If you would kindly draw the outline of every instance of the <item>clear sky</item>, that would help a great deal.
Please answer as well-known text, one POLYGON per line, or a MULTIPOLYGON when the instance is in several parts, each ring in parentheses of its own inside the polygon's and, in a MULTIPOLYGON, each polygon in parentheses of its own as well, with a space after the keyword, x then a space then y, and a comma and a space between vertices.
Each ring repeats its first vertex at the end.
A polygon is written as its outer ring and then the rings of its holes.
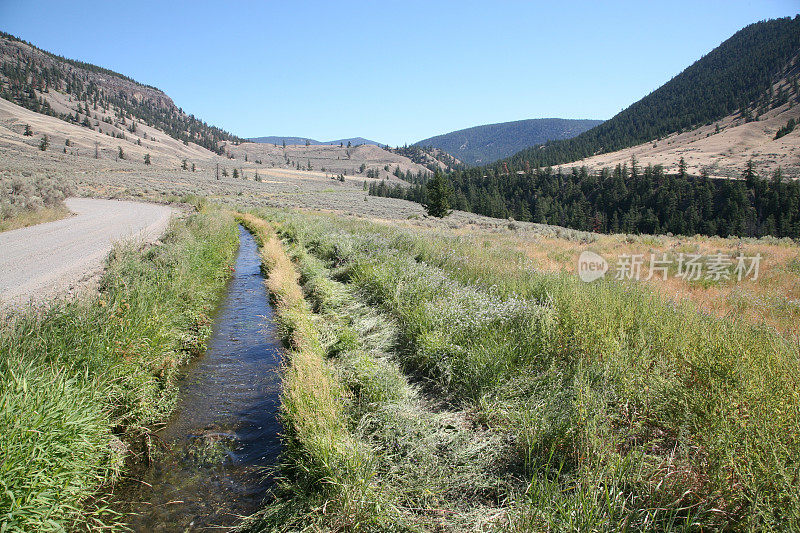
POLYGON ((557 117, 606 119, 652 91, 750 22, 799 13, 800 0, 722 1, 688 0, 610 2, 422 1, 283 1, 243 2, 101 1, 0 0, 0 28, 57 54, 101 65, 163 90, 186 111, 242 137, 269 135, 305 136, 321 140, 359 136, 394 145, 414 142, 433 135, 476 125, 529 118, 557 117))

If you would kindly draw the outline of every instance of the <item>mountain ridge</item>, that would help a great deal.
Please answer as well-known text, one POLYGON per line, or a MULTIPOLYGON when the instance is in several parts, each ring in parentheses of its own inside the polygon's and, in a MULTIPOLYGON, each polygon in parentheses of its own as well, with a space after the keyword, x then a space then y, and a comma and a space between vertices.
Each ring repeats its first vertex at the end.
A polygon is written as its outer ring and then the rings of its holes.
POLYGON ((767 93, 780 75, 792 67, 800 52, 800 15, 751 24, 738 31, 657 89, 632 104, 607 121, 570 139, 553 141, 528 148, 513 155, 504 162, 516 168, 565 164, 600 154, 613 152, 713 122, 738 111, 744 120, 753 120, 753 110, 760 114, 772 99, 767 93))
POLYGON ((312 138, 287 136, 264 136, 260 137, 251 137, 246 140, 257 143, 280 144, 284 142, 288 145, 302 145, 307 143, 310 145, 336 145, 341 144, 346 145, 349 143, 354 146, 365 144, 379 146, 385 146, 385 144, 361 137, 355 137, 339 139, 328 141, 319 141, 312 138))
POLYGON ((105 68, 56 55, 8 33, 0 32, 0 97, 32 111, 84 126, 89 129, 111 133, 120 138, 125 138, 127 132, 135 134, 135 126, 127 121, 135 120, 153 127, 184 143, 193 143, 218 154, 224 153, 224 144, 242 142, 240 138, 222 129, 208 124, 178 107, 166 93, 152 86, 142 84, 126 76, 105 68), (60 98, 58 94, 67 95, 67 99, 60 98))
POLYGON ((414 146, 428 146, 442 150, 470 165, 490 164, 500 159, 511 156, 521 150, 547 141, 571 138, 603 122, 603 120, 587 119, 535 118, 481 125, 466 128, 431 137, 414 143, 414 146))

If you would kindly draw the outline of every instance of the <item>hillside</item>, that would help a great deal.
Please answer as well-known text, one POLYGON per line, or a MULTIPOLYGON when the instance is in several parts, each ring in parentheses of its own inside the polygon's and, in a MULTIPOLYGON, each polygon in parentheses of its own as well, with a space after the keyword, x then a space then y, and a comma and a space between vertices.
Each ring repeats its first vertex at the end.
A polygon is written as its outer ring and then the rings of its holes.
POLYGON ((424 165, 375 145, 344 146, 294 145, 283 149, 274 145, 245 142, 182 111, 169 96, 154 87, 143 85, 128 77, 97 66, 62 58, 5 34, 0 39, 0 227, 7 228, 21 223, 22 217, 30 223, 65 216, 66 211, 50 207, 52 194, 42 195, 39 191, 55 181, 71 194, 168 202, 206 196, 219 202, 246 205, 299 207, 374 215, 388 210, 412 215, 421 211, 417 206, 391 201, 365 201, 365 184, 379 180, 394 184, 403 184, 399 177, 421 179, 431 171, 424 165))
POLYGON ((552 118, 522 120, 478 126, 436 136, 417 142, 415 146, 433 147, 448 153, 467 164, 474 165, 489 164, 500 159, 508 157, 526 148, 554 140, 569 139, 601 123, 601 120, 579 120, 552 118))
MULTIPOLYGON (((393 148, 387 148, 392 152, 407 157, 414 162, 422 165, 432 171, 439 169, 446 172, 466 168, 463 162, 453 156, 449 153, 440 149, 428 146, 413 145, 393 148)), ((413 181, 406 176, 402 178, 408 181, 413 181)))
POLYGON ((361 137, 346 138, 329 141, 319 141, 314 139, 302 137, 266 136, 262 137, 257 137, 248 139, 249 141, 257 143, 281 145, 285 144, 288 145, 347 145, 356 146, 364 144, 368 145, 383 146, 383 144, 361 137))
MULTIPOLYGON (((656 91, 608 121, 570 140, 557 141, 528 149, 494 165, 451 173, 451 207, 494 217, 553 224, 597 232, 758 237, 765 236, 800 238, 800 129, 795 127, 800 118, 800 16, 753 24, 745 28, 656 91)), ((425 183, 417 182, 406 189, 377 182, 368 188, 371 195, 409 199, 424 204, 429 200, 425 183)))
POLYGON ((192 143, 221 154, 221 144, 225 142, 239 142, 238 138, 225 131, 207 124, 177 107, 168 96, 156 88, 138 83, 128 77, 104 68, 54 55, 6 33, 0 33, 0 97, 38 113, 53 116, 78 125, 122 139, 131 134, 135 135, 139 123, 153 127, 186 144, 192 143))
POLYGON ((796 83, 796 77, 791 80, 785 79, 776 84, 775 95, 782 90, 791 98, 787 103, 763 112, 758 120, 748 121, 737 113, 688 131, 674 133, 659 140, 644 143, 610 153, 601 154, 576 161, 567 165, 585 166, 591 171, 598 171, 604 168, 613 168, 619 165, 630 165, 633 159, 642 167, 661 165, 667 172, 677 173, 681 158, 685 161, 687 173, 695 176, 705 174, 710 176, 731 178, 740 176, 748 161, 752 161, 759 172, 767 177, 780 169, 784 176, 794 178, 800 177, 800 129, 795 129, 777 138, 778 132, 793 120, 796 124, 800 119, 800 109, 797 90, 791 86, 796 83))
POLYGON ((543 146, 531 147, 516 154, 509 160, 516 169, 526 164, 532 167, 564 164, 600 154, 612 152, 712 123, 736 113, 744 121, 752 121, 773 108, 785 104, 790 96, 787 91, 771 92, 770 87, 783 78, 791 76, 794 81, 792 85, 796 93, 796 62, 800 49, 800 16, 755 23, 745 27, 662 86, 607 121, 571 139, 547 143, 543 146))

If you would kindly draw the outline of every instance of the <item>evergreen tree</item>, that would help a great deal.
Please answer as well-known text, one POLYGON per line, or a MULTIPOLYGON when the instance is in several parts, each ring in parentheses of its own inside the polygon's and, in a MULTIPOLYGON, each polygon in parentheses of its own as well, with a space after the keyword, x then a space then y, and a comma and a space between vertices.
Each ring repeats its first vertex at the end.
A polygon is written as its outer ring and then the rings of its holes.
POLYGON ((151 164, 151 160, 150 155, 149 153, 146 153, 144 157, 144 163, 145 165, 149 165, 151 164))
POLYGON ((428 214, 435 217, 442 218, 451 213, 449 200, 452 190, 450 183, 444 175, 437 169, 433 178, 426 184, 427 196, 427 201, 424 206, 428 214))

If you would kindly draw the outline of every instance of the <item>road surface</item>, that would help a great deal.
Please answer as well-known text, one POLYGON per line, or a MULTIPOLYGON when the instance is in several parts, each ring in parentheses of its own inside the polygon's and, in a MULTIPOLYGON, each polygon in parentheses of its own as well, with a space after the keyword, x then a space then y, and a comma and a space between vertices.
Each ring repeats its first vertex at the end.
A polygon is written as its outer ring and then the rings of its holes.
POLYGON ((66 205, 75 215, 65 219, 0 233, 0 307, 25 304, 29 302, 38 303, 56 296, 71 292, 83 282, 96 276, 102 269, 105 258, 116 242, 132 239, 151 241, 158 239, 166 228, 175 210, 162 205, 122 201, 82 198, 66 199, 66 205))

